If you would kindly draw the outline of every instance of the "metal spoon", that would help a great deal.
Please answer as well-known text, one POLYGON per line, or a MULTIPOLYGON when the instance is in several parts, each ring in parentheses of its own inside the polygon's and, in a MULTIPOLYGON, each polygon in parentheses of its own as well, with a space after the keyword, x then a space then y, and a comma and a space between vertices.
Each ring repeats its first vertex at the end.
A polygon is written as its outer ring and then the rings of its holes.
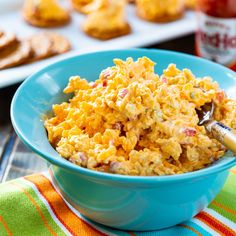
POLYGON ((199 119, 199 121, 198 125, 204 125, 207 131, 212 134, 212 136, 233 152, 236 153, 236 135, 231 128, 228 127, 222 123, 214 120, 213 121, 212 117, 214 110, 214 102, 209 102, 211 103, 207 103, 200 108, 202 109, 196 109, 197 114, 199 119))

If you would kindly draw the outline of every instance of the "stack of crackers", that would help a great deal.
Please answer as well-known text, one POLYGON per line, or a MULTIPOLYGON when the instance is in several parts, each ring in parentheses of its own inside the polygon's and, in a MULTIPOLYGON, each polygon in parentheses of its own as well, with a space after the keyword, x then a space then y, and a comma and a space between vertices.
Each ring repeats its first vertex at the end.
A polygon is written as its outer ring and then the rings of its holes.
POLYGON ((30 57, 31 51, 30 44, 26 41, 20 41, 16 38, 15 34, 1 31, 0 34, 0 69, 3 69, 22 64, 22 63, 26 62, 29 57, 30 57))
POLYGON ((37 33, 26 39, 18 39, 14 33, 6 32, 0 30, 0 70, 24 64, 33 62, 69 51, 71 47, 70 42, 65 37, 53 32, 49 32, 37 33))

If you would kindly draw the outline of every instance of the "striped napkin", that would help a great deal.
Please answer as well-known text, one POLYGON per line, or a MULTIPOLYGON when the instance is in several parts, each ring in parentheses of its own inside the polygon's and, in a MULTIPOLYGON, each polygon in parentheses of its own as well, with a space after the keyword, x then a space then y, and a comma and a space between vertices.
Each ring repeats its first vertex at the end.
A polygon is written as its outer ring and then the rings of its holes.
POLYGON ((223 189, 209 206, 192 219, 179 225, 164 230, 147 232, 129 232, 112 229, 92 222, 85 218, 62 197, 56 190, 50 178, 49 172, 33 175, 7 182, 0 185, 0 236, 11 235, 22 235, 26 236, 39 235, 45 236, 50 235, 68 235, 91 236, 109 235, 134 236, 174 236, 178 235, 189 236, 206 236, 215 235, 236 236, 236 167, 230 171, 229 177, 223 189))

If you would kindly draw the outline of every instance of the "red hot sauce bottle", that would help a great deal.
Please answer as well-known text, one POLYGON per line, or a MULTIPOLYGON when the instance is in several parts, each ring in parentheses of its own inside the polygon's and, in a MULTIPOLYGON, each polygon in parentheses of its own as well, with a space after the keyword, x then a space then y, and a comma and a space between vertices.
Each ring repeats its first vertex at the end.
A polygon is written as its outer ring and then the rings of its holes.
POLYGON ((197 10, 198 24, 198 30, 196 34, 196 52, 198 56, 204 57, 211 60, 222 64, 236 71, 236 0, 198 0, 197 10))

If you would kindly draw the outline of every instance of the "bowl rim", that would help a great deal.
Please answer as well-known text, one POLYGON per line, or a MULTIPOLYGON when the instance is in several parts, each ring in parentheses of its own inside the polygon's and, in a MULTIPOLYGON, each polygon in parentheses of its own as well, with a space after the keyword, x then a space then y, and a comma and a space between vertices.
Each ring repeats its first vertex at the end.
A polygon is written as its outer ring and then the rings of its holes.
POLYGON ((236 157, 223 157, 227 159, 226 163, 221 163, 214 165, 195 171, 181 174, 158 176, 133 176, 109 173, 96 171, 81 167, 74 164, 70 162, 63 158, 54 157, 38 149, 24 134, 21 130, 16 121, 14 113, 16 101, 22 90, 29 82, 34 81, 34 77, 35 78, 49 70, 56 68, 62 64, 67 61, 74 60, 75 58, 97 54, 101 54, 121 52, 132 52, 137 51, 141 52, 146 53, 152 52, 157 53, 167 54, 175 56, 180 56, 186 59, 191 59, 197 60, 203 63, 206 63, 212 66, 217 67, 222 70, 226 73, 236 78, 236 73, 233 71, 223 66, 205 59, 201 58, 191 55, 183 53, 168 50, 152 49, 135 49, 108 50, 86 53, 64 58, 50 64, 35 72, 25 79, 25 80, 18 88, 13 97, 11 104, 10 113, 12 124, 17 134, 23 143, 28 147, 34 152, 45 159, 52 164, 73 172, 74 173, 86 175, 86 176, 115 181, 139 183, 143 182, 147 183, 170 182, 182 181, 184 180, 198 178, 204 176, 206 176, 227 170, 236 164, 236 157))

